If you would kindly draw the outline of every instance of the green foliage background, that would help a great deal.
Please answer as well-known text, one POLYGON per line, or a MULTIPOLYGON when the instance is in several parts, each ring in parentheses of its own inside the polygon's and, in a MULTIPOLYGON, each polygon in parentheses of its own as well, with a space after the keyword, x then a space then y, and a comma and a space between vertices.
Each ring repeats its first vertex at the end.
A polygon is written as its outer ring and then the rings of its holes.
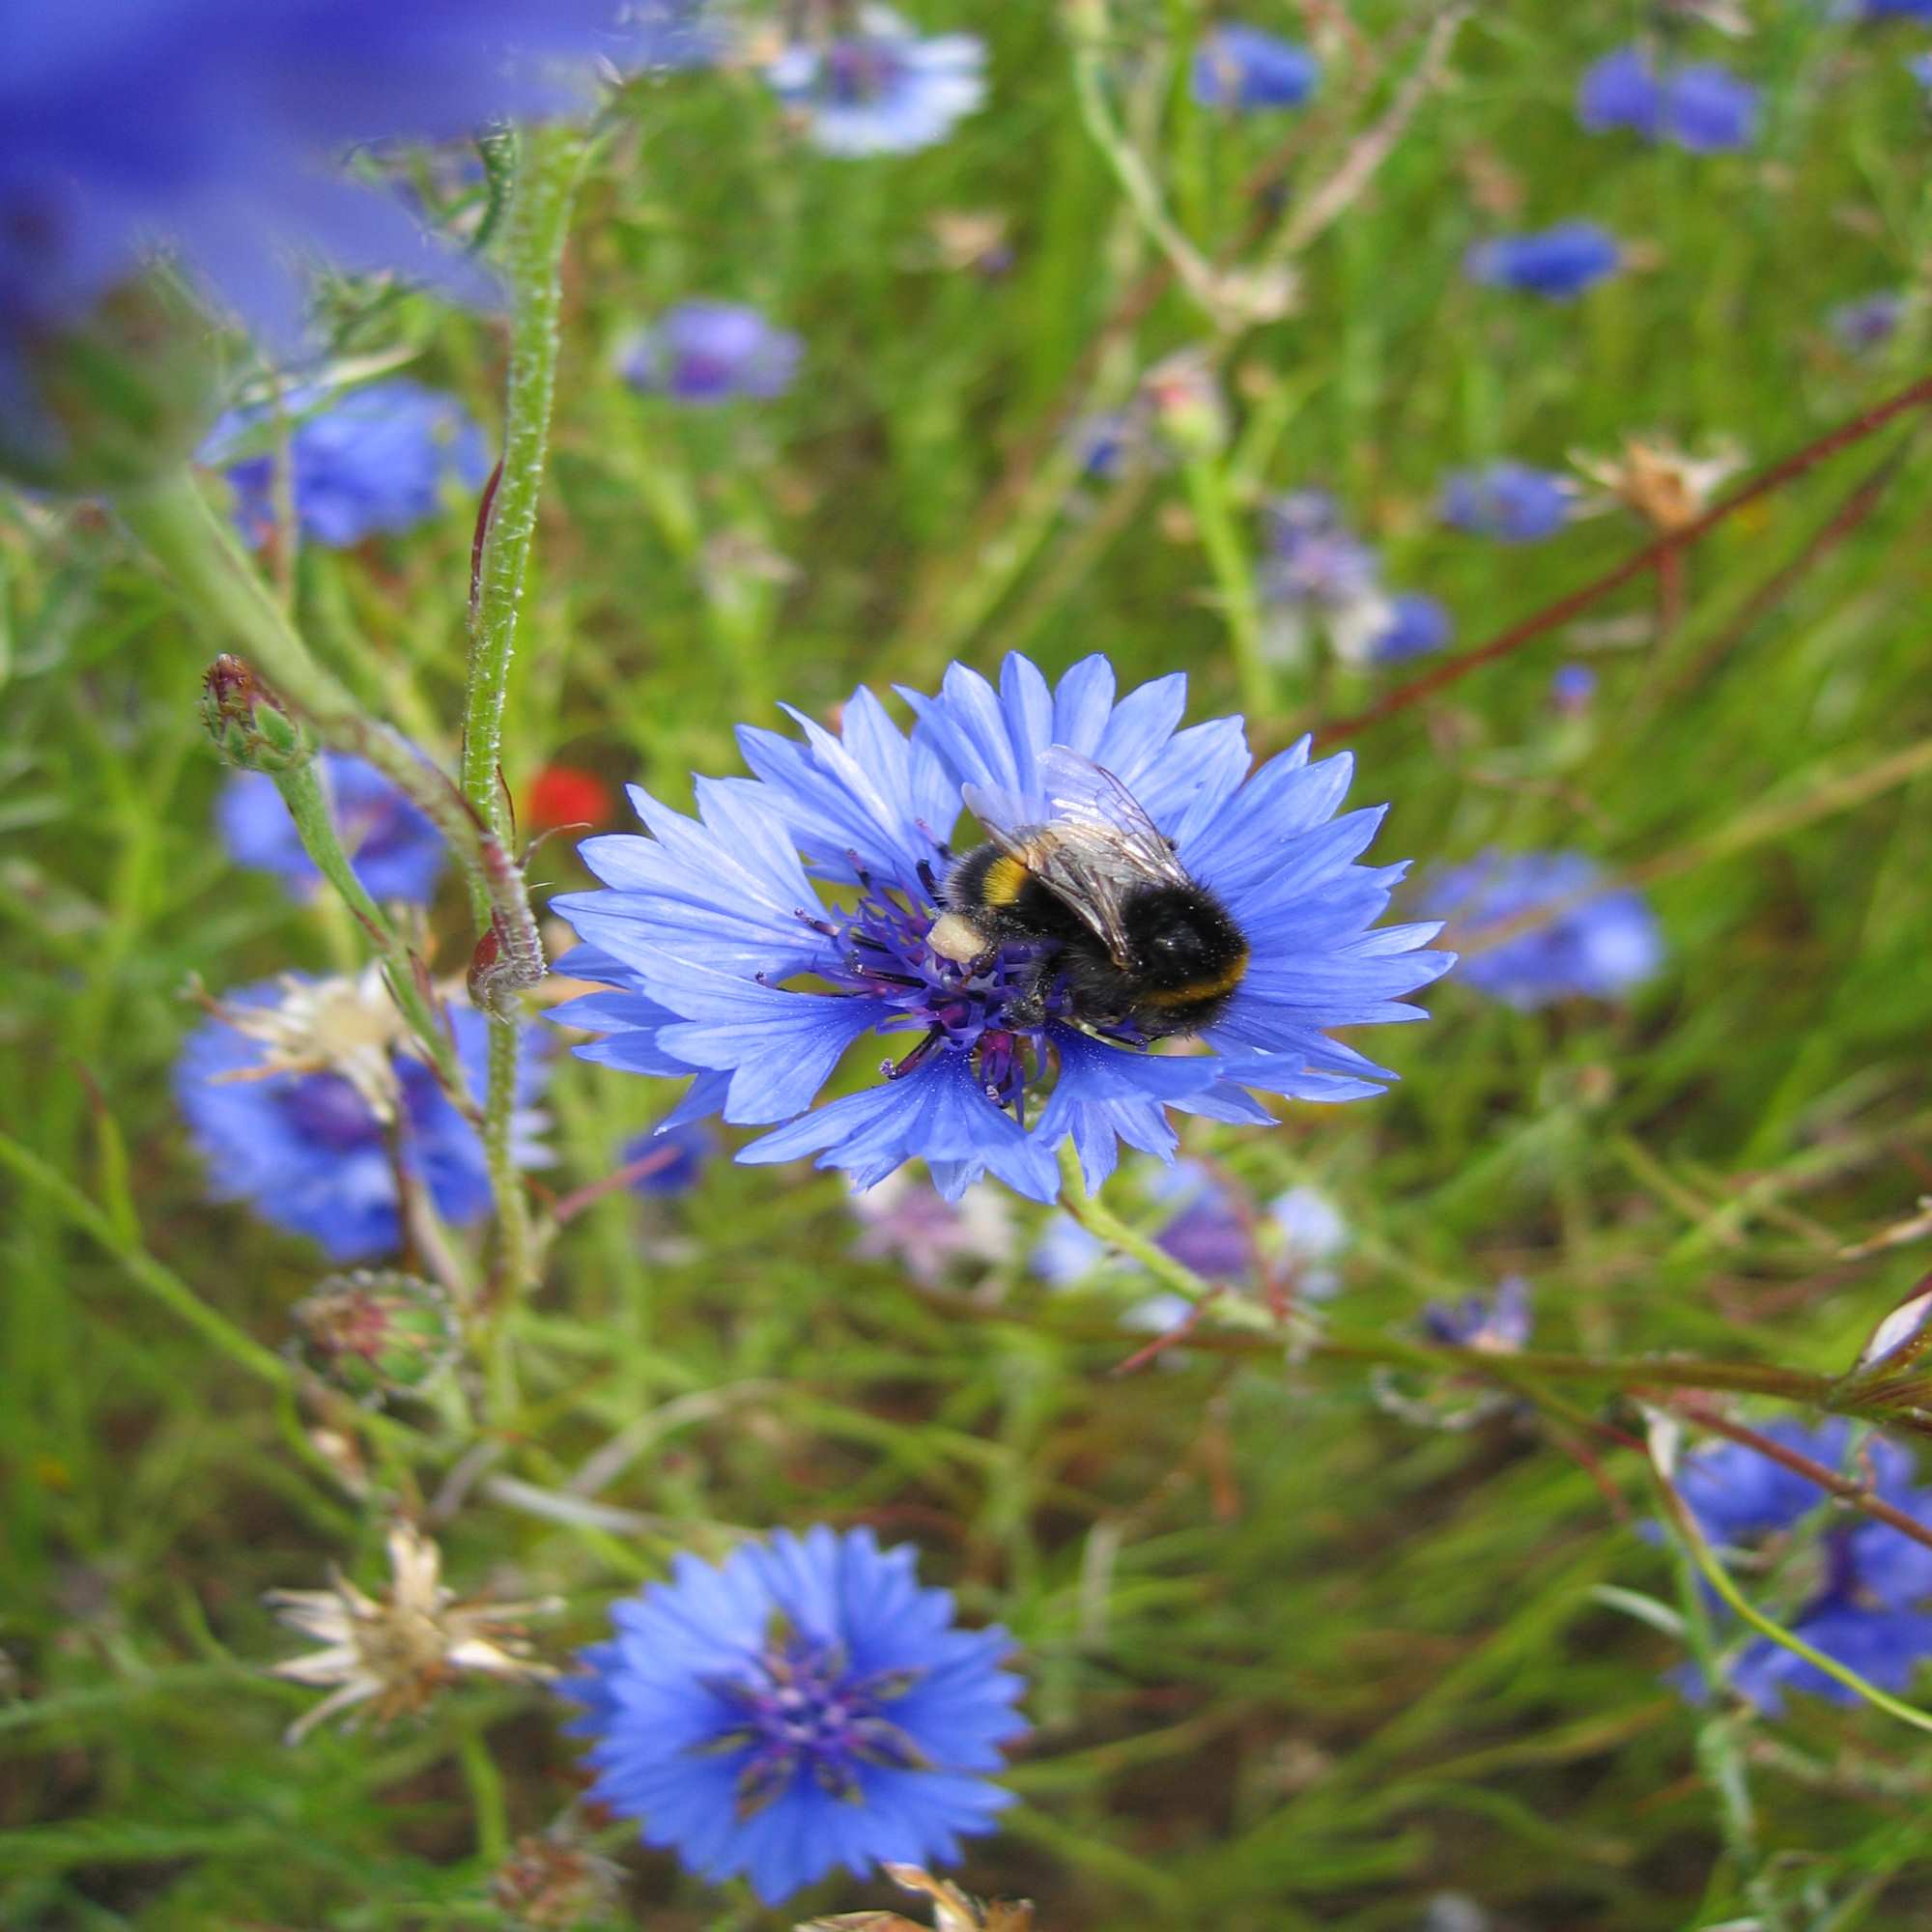
MULTIPOLYGON (((849 1251, 855 1228, 837 1177, 713 1164, 689 1199, 648 1210, 620 1194, 572 1225, 517 1333, 526 1403, 442 1535, 454 1581, 567 1595, 546 1654, 594 1636, 611 1595, 749 1528, 862 1520, 925 1547, 924 1570, 1024 1644, 1037 1732, 1011 1776, 1024 1802, 963 1875, 977 1889, 1034 1895, 1043 1927, 1411 1928, 1450 1890, 1522 1932, 1718 1926, 1774 1896, 1794 1927, 1917 1926, 1931 1908, 1923 1749, 1879 1714, 1799 1699, 1776 1724, 1698 1713, 1662 1681, 1679 1648, 1591 1593, 1600 1583, 1673 1597, 1636 1458, 1522 1413, 1445 1434, 1390 1415, 1358 1371, 1188 1351, 1179 1370, 1123 1377, 1108 1293, 1051 1296, 1017 1266, 933 1295, 849 1251), (623 1528, 562 1526, 526 1506, 624 1429, 638 1453, 599 1495, 623 1528), (1727 1833, 1714 1781, 1747 1775, 1757 1837, 1727 1833)), ((347 923, 229 866, 210 828, 216 768, 192 702, 213 641, 99 511, 0 500, 7 1133, 70 1190, 13 1172, 0 1302, 0 1922, 16 1929, 492 1926, 488 1870, 571 1801, 575 1759, 543 1694, 465 1687, 389 1733, 277 1740, 311 1695, 261 1675, 291 1648, 261 1592, 381 1573, 381 1510, 328 1473, 290 1389, 182 1321, 174 1283, 272 1351, 318 1259, 206 1195, 167 1092, 190 975, 213 987, 355 956, 347 923)), ((1927 433, 1912 417, 1725 525, 1689 557, 1683 619, 1660 636, 1651 581, 1357 737, 1357 802, 1391 801, 1380 857, 1568 844, 1652 877, 1671 961, 1634 1003, 1518 1016, 1445 981, 1429 1023, 1372 1042, 1406 1077, 1384 1101, 1290 1112, 1280 1132, 1188 1134, 1261 1196, 1313 1179, 1355 1229, 1343 1295, 1352 1324, 1407 1326, 1427 1300, 1526 1274, 1547 1346, 1698 1351, 1836 1370, 1923 1264, 1922 1247, 1843 1259, 1928 1187, 1928 769, 1879 782, 1927 733, 1927 433), (1898 458, 1870 514, 1822 556, 1806 547, 1884 452, 1898 458), (1586 720, 1553 713, 1550 670, 1582 656, 1602 674, 1586 720)), ((849 164, 801 147, 752 73, 673 77, 630 88, 586 185, 572 250, 553 471, 511 698, 509 786, 559 756, 685 803, 691 771, 737 770, 730 724, 1026 648, 1052 671, 1099 648, 1131 679, 1185 668, 1197 719, 1236 706, 1223 616, 1178 471, 1081 483, 1062 428, 1208 331, 1183 294, 1128 303, 1154 258, 1079 118, 1056 11, 1013 5, 960 17, 990 40, 992 105, 927 154, 849 164), (806 340, 805 377, 782 402, 701 414, 637 398, 610 371, 624 327, 692 294, 753 300, 806 340), (934 215, 1001 213, 1014 259, 998 276, 943 264, 934 215)), ((1431 505, 1442 470, 1502 455, 1552 466, 1649 429, 1775 458, 1901 385, 1923 365, 1923 304, 1881 353, 1851 360, 1823 327, 1833 303, 1918 280, 1927 256, 1926 108, 1902 63, 1923 35, 1853 31, 1805 0, 1767 0, 1747 41, 1689 37, 1765 87, 1763 136, 1748 155, 1698 158, 1577 128, 1574 81, 1640 14, 1528 0, 1480 8, 1374 182, 1299 261, 1299 306, 1231 344, 1231 490, 1328 486, 1386 551, 1391 581, 1442 596, 1472 642, 1618 559, 1643 533, 1614 513, 1526 550, 1442 532, 1431 505), (1571 306, 1474 288, 1458 271, 1471 241, 1584 213, 1629 240, 1637 265, 1571 306)), ((1418 47, 1419 9, 1329 6, 1331 73, 1313 110, 1230 124, 1193 108, 1168 56, 1200 25, 1191 0, 1117 11, 1116 97, 1188 233, 1211 254, 1293 213, 1387 105, 1418 47)), ((470 520, 460 504, 411 539, 299 557, 297 603, 312 639, 370 703, 447 759, 459 708, 470 520)), ((496 321, 347 289, 334 297, 345 354, 397 348, 493 423, 501 383, 496 321)), ((597 1178, 668 1094, 566 1062, 554 1089, 559 1187, 597 1178)), ((620 1919, 668 1932, 776 1925, 869 1896, 849 1883, 774 1915, 634 1855, 620 1919)), ((433 1406, 372 1438, 375 1496, 434 1497, 472 1445, 433 1406)), ((1361 673, 1322 670, 1251 724, 1269 745, 1376 695, 1361 673)), ((451 893, 438 963, 460 970, 468 915, 451 893)), ((550 842, 532 877, 581 883, 565 842, 550 842)))

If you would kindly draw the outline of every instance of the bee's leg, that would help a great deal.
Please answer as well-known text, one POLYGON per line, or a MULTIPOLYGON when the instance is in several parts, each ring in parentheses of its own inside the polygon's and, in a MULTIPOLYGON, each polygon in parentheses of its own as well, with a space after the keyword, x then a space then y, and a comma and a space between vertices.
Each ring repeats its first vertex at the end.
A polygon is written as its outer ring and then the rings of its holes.
POLYGON ((881 1063, 880 1072, 886 1080, 899 1079, 913 1070, 926 1056, 945 1034, 945 1028, 934 1025, 915 1047, 895 1063, 890 1060, 881 1063))

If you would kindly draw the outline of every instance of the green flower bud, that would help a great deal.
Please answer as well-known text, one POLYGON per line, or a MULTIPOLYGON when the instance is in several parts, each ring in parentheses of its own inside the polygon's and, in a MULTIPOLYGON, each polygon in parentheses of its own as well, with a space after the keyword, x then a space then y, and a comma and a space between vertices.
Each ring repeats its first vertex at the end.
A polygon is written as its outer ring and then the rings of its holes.
POLYGON ((251 667, 240 658, 225 653, 215 657, 203 677, 202 720, 218 752, 227 762, 242 768, 273 774, 297 769, 314 756, 314 747, 306 732, 261 683, 251 667))
POLYGON ((353 1396, 366 1400, 418 1388, 455 1359, 457 1341, 452 1310, 440 1290, 419 1278, 394 1271, 356 1270, 325 1278, 292 1312, 308 1360, 317 1372, 353 1396))
POLYGON ((0 412, 0 474, 34 488, 81 495, 123 489, 155 479, 187 462, 215 413, 216 360, 212 324, 176 278, 156 269, 109 292, 85 318, 59 330, 27 334, 17 345, 26 404, 0 412))

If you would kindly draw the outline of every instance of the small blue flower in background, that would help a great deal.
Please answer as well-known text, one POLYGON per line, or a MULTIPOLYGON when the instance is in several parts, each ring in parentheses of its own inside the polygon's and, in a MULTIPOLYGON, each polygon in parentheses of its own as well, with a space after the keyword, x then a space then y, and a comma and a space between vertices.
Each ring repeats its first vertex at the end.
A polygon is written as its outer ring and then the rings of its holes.
POLYGON ((1550 698, 1556 709, 1567 716, 1578 716, 1587 711, 1595 696, 1599 681, 1598 672, 1591 667, 1577 662, 1559 668, 1552 675, 1550 682, 1550 698))
POLYGON ((1521 1276, 1505 1276, 1491 1296, 1471 1294, 1459 1303, 1431 1302, 1422 1312, 1423 1332, 1439 1344, 1506 1354, 1520 1350, 1531 1334, 1532 1321, 1527 1283, 1521 1276))
POLYGON ((1469 278, 1481 284, 1541 295, 1554 300, 1570 299, 1617 270, 1623 257, 1617 240, 1597 222, 1576 218, 1538 232, 1497 238, 1472 246, 1464 256, 1464 270, 1469 278))
POLYGON ((1298 106, 1307 100, 1320 81, 1321 63, 1302 46, 1249 25, 1232 22, 1211 28, 1202 36, 1194 56, 1191 79, 1193 99, 1202 105, 1249 111, 1298 106))
MULTIPOLYGON (((1932 1615, 1923 1606, 1932 1594, 1932 1550, 1888 1524, 1861 1515, 1820 1515, 1827 1493, 1811 1481, 1744 1444, 1724 1441, 1684 1459, 1675 1485, 1706 1539, 1720 1548, 1741 1548, 1815 1528, 1818 1574, 1805 1602, 1786 1626, 1798 1636, 1884 1690, 1904 1690, 1932 1649, 1932 1615)), ((1932 1525, 1932 1492, 1915 1486, 1916 1469, 1908 1452, 1881 1436, 1870 1437, 1854 1460, 1848 1424, 1836 1418, 1812 1428, 1780 1419, 1758 1433, 1834 1471, 1868 1474, 1877 1496, 1921 1523, 1932 1525)), ((1731 1686, 1765 1713, 1777 1715, 1787 1690, 1800 1690, 1851 1705, 1857 1694, 1798 1655, 1766 1637, 1747 1642, 1727 1672, 1731 1686)))
POLYGON ((705 1164, 718 1151, 718 1135, 709 1122, 689 1122, 681 1124, 653 1127, 628 1141, 621 1150, 620 1165, 626 1167, 648 1160, 657 1162, 647 1173, 640 1173, 627 1183, 630 1192, 643 1197, 669 1198, 687 1193, 696 1186, 705 1164))
POLYGON ((1437 513, 1444 524, 1466 532, 1512 543, 1537 542, 1559 531, 1570 521, 1577 487, 1566 476, 1506 460, 1477 470, 1452 472, 1443 482, 1437 513))
POLYGON ((773 1128, 736 1156, 753 1165, 813 1156, 866 1187, 920 1157, 948 1200, 988 1172, 1038 1201, 1058 1194, 1056 1150, 1071 1138, 1093 1188, 1113 1173, 1120 1140, 1167 1158, 1177 1144, 1167 1108, 1260 1125, 1273 1121, 1255 1094, 1340 1101, 1375 1094, 1390 1073, 1326 1035, 1327 1028, 1422 1017, 1404 998, 1452 963, 1427 949, 1435 924, 1374 927, 1405 867, 1356 866, 1383 815, 1373 810, 1334 816, 1353 769, 1346 756, 1310 764, 1306 740, 1255 770, 1237 718, 1179 729, 1186 680, 1170 675, 1116 700, 1113 668, 1096 655, 1053 685, 1016 654, 994 685, 955 664, 937 696, 902 691, 920 722, 908 736, 864 688, 842 706, 842 736, 795 712, 805 742, 744 726, 738 738, 754 779, 697 780, 697 818, 685 818, 635 786, 630 795, 650 835, 593 838, 579 849, 607 888, 554 901, 589 946, 559 969, 616 988, 557 1009, 557 1020, 606 1035, 582 1056, 663 1077, 703 1071, 683 1110, 773 1128), (1192 878, 1215 893, 1251 949, 1246 970, 1198 1053, 1177 1057, 1070 1024, 1062 983, 1038 979, 1039 949, 1015 944, 964 962, 930 946, 967 783, 1049 818, 1039 760, 1054 746, 1097 762, 1137 800, 1192 878), (817 1106, 819 1090, 867 1037, 872 1082, 817 1106), (812 875, 855 895, 825 904, 812 875))
POLYGON ((1887 343, 1896 332, 1906 310, 1906 296, 1900 291, 1884 291, 1838 305, 1829 312, 1826 325, 1842 347, 1854 355, 1866 353, 1887 343))
POLYGON ((755 309, 741 304, 710 300, 687 300, 668 310, 654 323, 632 333, 619 348, 617 364, 620 375, 634 388, 704 408, 742 398, 771 399, 786 393, 794 381, 803 349, 799 336, 776 327, 755 309))
MULTIPOLYGON (((290 437, 294 505, 304 538, 333 548, 349 548, 377 533, 401 534, 442 514, 454 490, 479 488, 490 474, 491 461, 482 432, 455 398, 400 378, 353 390, 295 422, 290 437)), ((259 546, 274 531, 273 456, 262 454, 224 467, 236 495, 236 521, 246 541, 259 546)), ((225 451, 262 420, 262 412, 232 412, 217 423, 202 448, 202 462, 223 468, 225 451)))
POLYGON ((1932 21, 1932 0, 1845 0, 1840 10, 1857 18, 1871 20, 1890 18, 1900 18, 1932 21))
POLYGON ((955 1264, 969 1264, 980 1271, 1009 1262, 1014 1254, 1015 1237, 1010 1198, 992 1184, 982 1182, 967 1188, 956 1203, 946 1201, 928 1181, 901 1169, 865 1192, 848 1195, 848 1208, 861 1229, 850 1250, 857 1258, 896 1262, 911 1279, 926 1287, 937 1286, 955 1264))
POLYGON ((1758 90, 1719 65, 1687 65, 1667 73, 1662 85, 1662 116, 1665 136, 1691 154, 1711 154, 1744 149, 1756 137, 1759 103, 1758 90))
POLYGON ((741 1547, 718 1566, 679 1553, 672 1577, 614 1605, 615 1637, 581 1653, 584 1673, 568 1681, 564 1692, 587 1710, 570 1728, 594 1740, 592 1801, 640 1824, 644 1843, 673 1851, 688 1867, 712 1882, 745 1874, 762 1901, 773 1906, 840 1865, 864 1878, 877 1862, 952 1863, 960 1856, 959 1837, 987 1832, 1010 1796, 987 1778, 1028 1725, 1015 1710, 1023 1680, 1000 1667, 1013 1647, 1004 1629, 958 1629, 950 1592, 919 1586, 912 1547, 881 1550, 867 1528, 839 1533, 822 1525, 741 1547))
POLYGON ((1692 153, 1706 154, 1746 148, 1755 136, 1759 99, 1758 89, 1717 64, 1690 64, 1659 72, 1650 58, 1638 48, 1627 47, 1603 58, 1585 71, 1577 94, 1578 120, 1587 130, 1599 132, 1627 128, 1646 139, 1665 139, 1692 153))
POLYGON ((1619 49, 1592 64, 1583 74, 1578 89, 1577 106, 1578 120, 1585 129, 1594 132, 1627 129, 1654 139, 1661 124, 1662 95, 1653 63, 1641 50, 1634 46, 1619 49))
MULTIPOLYGON (((374 899, 427 904, 433 897, 447 856, 441 837, 424 813, 372 765, 357 757, 330 752, 320 754, 319 774, 331 806, 331 817, 355 874, 374 899)), ((216 801, 216 823, 226 848, 237 864, 273 873, 298 896, 308 897, 322 878, 301 843, 294 822, 272 779, 259 772, 239 771, 230 776, 216 801)))
MULTIPOLYGON (((493 1202, 483 1148, 474 1129, 441 1091, 431 1069, 410 1050, 399 1016, 375 968, 355 980, 292 975, 240 988, 185 1041, 173 1072, 175 1095, 210 1171, 211 1189, 216 1199, 243 1201, 270 1223, 316 1238, 332 1261, 355 1261, 392 1254, 402 1243, 389 1142, 392 1122, 404 1161, 444 1221, 461 1226, 484 1218, 493 1202)), ((542 1163, 541 1117, 530 1111, 548 1072, 544 1055, 527 1049, 520 1071, 513 1151, 524 1166, 542 1163)), ((487 1083, 488 1021, 472 1009, 447 1008, 467 1083, 479 1103, 487 1083)))
POLYGON ((865 5, 858 9, 857 30, 823 42, 795 40, 765 70, 765 77, 780 100, 804 118, 809 139, 825 153, 845 157, 918 151, 945 139, 959 120, 980 108, 985 97, 983 41, 963 32, 923 38, 884 6, 865 5))
POLYGON ((1428 880, 1421 899, 1426 910, 1449 923, 1467 951, 1458 976, 1483 992, 1525 1011, 1577 996, 1611 1000, 1644 982, 1659 969, 1664 952, 1662 937, 1647 901, 1634 890, 1597 892, 1602 871, 1589 857, 1572 852, 1491 853, 1428 880), (1591 895, 1491 948, 1484 945, 1484 928, 1501 926, 1583 895, 1591 895))
MULTIPOLYGON (((1932 94, 1932 53, 1917 55, 1906 62, 1907 70, 1920 85, 1932 94)), ((1932 8, 1928 10, 1923 17, 1932 18, 1932 8)))
POLYGON ((695 69, 716 65, 731 51, 732 34, 713 0, 625 0, 617 18, 610 56, 612 66, 622 74, 695 69))
POLYGON ((1323 611, 1341 609, 1378 593, 1380 563, 1375 548, 1354 535, 1343 520, 1339 503, 1330 493, 1318 489, 1302 489, 1275 497, 1264 507, 1263 524, 1267 553, 1262 568, 1262 594, 1271 602, 1323 611))
POLYGON ((1389 621, 1374 641, 1371 654, 1374 663, 1386 666, 1441 650, 1454 637, 1454 623, 1446 608, 1437 600, 1423 593, 1402 591, 1389 599, 1389 621))
POLYGON ((0 162, 0 365, 23 337, 77 319, 157 246, 172 249, 220 302, 273 336, 292 337, 301 310, 298 256, 318 253, 349 270, 436 268, 419 228, 392 197, 329 176, 327 162, 355 144, 387 136, 434 142, 464 135, 500 117, 547 111, 571 99, 544 64, 553 57, 587 59, 605 45, 612 0, 283 0, 283 4, 239 7, 226 0, 149 0, 136 6, 11 6, 0 101, 7 137, 0 162))

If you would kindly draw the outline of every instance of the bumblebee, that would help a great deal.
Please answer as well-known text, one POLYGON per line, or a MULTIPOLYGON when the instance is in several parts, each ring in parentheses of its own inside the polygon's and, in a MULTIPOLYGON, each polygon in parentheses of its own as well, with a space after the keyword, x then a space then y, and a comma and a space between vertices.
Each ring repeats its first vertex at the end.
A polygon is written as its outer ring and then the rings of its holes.
POLYGON ((1010 943, 1037 947, 1032 981, 1007 1009, 1018 1025, 1038 1025, 1058 990, 1073 1022, 1095 1032, 1128 1030, 1145 1039, 1197 1033, 1219 1017, 1248 970, 1249 943, 1219 899, 1182 868, 1169 840, 1115 775, 1067 748, 1054 745, 1037 760, 1046 810, 983 787, 967 785, 964 800, 987 833, 989 841, 955 860, 943 885, 944 911, 927 942, 941 955, 966 964, 1010 943))

